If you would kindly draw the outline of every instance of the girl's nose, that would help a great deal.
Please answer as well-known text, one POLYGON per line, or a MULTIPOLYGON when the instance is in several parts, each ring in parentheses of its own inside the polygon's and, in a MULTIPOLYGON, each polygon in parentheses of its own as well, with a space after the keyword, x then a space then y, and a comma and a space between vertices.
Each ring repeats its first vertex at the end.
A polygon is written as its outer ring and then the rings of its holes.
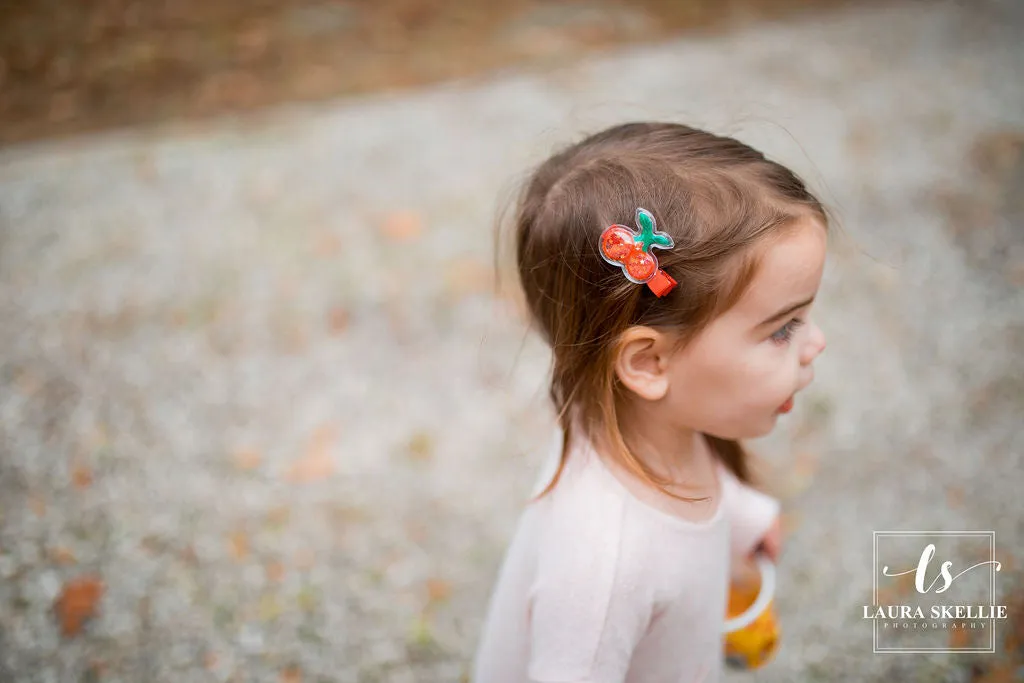
POLYGON ((820 328, 815 324, 811 322, 810 326, 808 339, 802 350, 800 361, 805 365, 810 364, 824 349, 826 345, 826 340, 824 335, 820 328))

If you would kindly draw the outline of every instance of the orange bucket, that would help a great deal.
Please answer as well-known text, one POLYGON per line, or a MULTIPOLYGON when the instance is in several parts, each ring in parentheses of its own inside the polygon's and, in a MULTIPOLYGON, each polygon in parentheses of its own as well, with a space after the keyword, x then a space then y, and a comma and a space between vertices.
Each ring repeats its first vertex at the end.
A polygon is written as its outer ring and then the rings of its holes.
POLYGON ((757 571, 756 576, 733 581, 730 586, 725 627, 725 662, 730 667, 743 670, 757 668, 769 661, 777 650, 779 638, 779 625, 773 606, 775 587, 775 566, 766 556, 758 555, 755 560, 757 571))

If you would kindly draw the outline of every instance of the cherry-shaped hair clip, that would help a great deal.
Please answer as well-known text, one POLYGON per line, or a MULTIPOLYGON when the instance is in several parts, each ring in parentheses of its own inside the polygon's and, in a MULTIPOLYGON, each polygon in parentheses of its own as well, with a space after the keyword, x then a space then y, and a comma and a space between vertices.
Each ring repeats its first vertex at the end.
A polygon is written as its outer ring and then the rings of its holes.
POLYGON ((668 249, 675 245, 671 236, 656 229, 656 222, 653 215, 645 209, 637 207, 635 220, 640 229, 639 234, 627 226, 616 224, 610 226, 604 230, 600 238, 600 251, 602 256, 608 263, 619 266, 627 279, 638 284, 646 284, 656 296, 661 297, 669 293, 678 283, 669 275, 658 267, 658 260, 652 251, 653 247, 668 249))

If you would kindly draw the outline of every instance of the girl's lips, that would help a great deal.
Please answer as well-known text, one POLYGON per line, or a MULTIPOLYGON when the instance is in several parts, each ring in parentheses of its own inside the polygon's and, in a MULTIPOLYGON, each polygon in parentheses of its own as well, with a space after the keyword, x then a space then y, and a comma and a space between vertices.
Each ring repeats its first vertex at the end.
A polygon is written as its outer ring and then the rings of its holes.
POLYGON ((791 396, 789 399, 778 408, 778 412, 784 414, 789 412, 792 410, 794 403, 794 397, 791 396))

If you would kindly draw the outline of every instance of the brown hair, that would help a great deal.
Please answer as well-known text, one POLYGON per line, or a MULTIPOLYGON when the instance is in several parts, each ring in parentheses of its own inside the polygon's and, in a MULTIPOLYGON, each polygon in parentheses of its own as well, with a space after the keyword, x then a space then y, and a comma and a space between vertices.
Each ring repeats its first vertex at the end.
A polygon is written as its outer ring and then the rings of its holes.
MULTIPOLYGON (((671 497, 687 500, 664 489, 668 483, 632 454, 622 435, 617 413, 626 391, 613 370, 621 333, 632 325, 673 328, 680 349, 741 297, 757 270, 760 241, 781 234, 801 216, 814 216, 827 228, 826 210, 793 172, 740 141, 674 123, 627 123, 596 133, 550 157, 535 170, 520 193, 514 220, 515 253, 518 276, 532 323, 553 351, 553 362, 549 393, 564 433, 560 463, 553 479, 536 499, 553 490, 563 470, 575 423, 590 437, 600 434, 617 452, 611 454, 632 472, 671 497), (676 246, 656 253, 659 263, 679 284, 663 298, 625 278, 621 270, 608 264, 599 254, 599 236, 606 227, 615 223, 633 225, 637 206, 653 212, 659 229, 671 235, 676 246)), ((717 456, 742 482, 751 480, 746 452, 740 442, 704 435, 717 456)))

